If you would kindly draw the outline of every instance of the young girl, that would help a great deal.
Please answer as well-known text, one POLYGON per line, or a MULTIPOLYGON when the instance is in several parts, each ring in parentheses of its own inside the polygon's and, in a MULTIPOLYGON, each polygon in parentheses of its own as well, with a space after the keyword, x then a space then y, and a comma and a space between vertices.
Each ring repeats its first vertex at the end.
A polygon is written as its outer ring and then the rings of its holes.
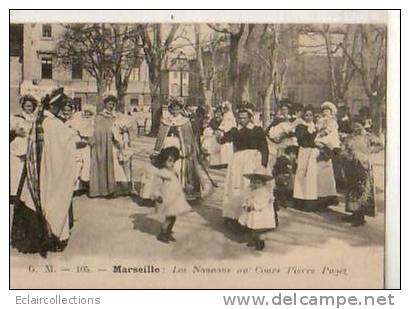
POLYGON ((154 160, 154 165, 156 168, 153 173, 162 180, 154 197, 157 204, 157 212, 165 216, 165 219, 161 226, 161 230, 156 239, 165 243, 169 243, 169 241, 177 241, 172 235, 172 230, 176 220, 176 216, 190 211, 192 209, 185 198, 184 192, 174 169, 174 164, 180 158, 179 150, 175 147, 168 147, 162 149, 158 156, 154 160))
POLYGON ((250 190, 246 196, 242 205, 242 212, 239 218, 238 222, 248 228, 248 232, 249 240, 247 246, 251 247, 255 247, 256 250, 263 250, 265 246, 265 241, 261 239, 261 235, 268 230, 276 227, 277 223, 276 214, 273 207, 273 199, 271 187, 267 183, 274 178, 270 175, 269 175, 266 169, 262 167, 258 167, 253 173, 243 175, 250 180, 250 190))

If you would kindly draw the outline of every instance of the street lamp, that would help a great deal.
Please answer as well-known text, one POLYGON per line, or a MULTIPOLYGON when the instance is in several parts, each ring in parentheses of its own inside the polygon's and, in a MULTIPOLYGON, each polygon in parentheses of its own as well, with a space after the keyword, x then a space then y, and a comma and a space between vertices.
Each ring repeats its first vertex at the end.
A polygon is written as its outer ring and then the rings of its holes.
POLYGON ((178 69, 180 80, 180 97, 184 97, 183 86, 183 75, 186 70, 185 67, 187 63, 188 60, 185 54, 181 51, 176 58, 176 68, 178 69))

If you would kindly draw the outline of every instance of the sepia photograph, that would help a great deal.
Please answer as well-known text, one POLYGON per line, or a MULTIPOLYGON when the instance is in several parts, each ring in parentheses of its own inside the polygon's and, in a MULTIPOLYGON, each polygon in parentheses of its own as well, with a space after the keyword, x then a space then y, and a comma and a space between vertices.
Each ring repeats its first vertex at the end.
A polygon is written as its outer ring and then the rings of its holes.
POLYGON ((90 21, 58 22, 29 22, 10 21, 10 135, 10 289, 385 289, 386 207, 385 189, 386 169, 386 104, 400 104, 387 99, 388 63, 388 11, 380 11, 380 22, 370 22, 357 11, 345 10, 344 15, 354 15, 359 22, 322 22, 319 18, 313 22, 246 20, 234 24, 227 18, 214 23, 211 10, 202 12, 211 22, 178 22, 178 13, 167 22, 134 18, 134 22, 95 22, 94 12, 88 11, 90 21))

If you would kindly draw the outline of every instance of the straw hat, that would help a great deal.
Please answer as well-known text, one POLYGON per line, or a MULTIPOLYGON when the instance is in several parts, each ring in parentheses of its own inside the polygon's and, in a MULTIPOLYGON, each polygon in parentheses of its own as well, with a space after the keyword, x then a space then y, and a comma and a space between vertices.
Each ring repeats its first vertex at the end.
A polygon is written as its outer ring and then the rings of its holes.
POLYGON ((266 182, 272 180, 274 177, 269 173, 267 169, 261 166, 257 168, 256 168, 253 173, 246 174, 242 175, 246 178, 250 179, 259 178, 265 181, 266 182))

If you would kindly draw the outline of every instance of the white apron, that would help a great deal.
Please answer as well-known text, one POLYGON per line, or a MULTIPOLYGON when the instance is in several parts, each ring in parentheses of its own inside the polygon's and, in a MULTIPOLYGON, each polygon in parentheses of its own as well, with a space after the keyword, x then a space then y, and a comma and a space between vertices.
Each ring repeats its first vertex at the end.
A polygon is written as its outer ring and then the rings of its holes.
POLYGON ((237 220, 241 214, 241 207, 243 195, 245 191, 249 186, 249 180, 242 176, 245 174, 252 173, 255 169, 261 165, 261 153, 257 150, 251 149, 234 152, 231 161, 228 166, 223 197, 223 217, 237 220))
POLYGON ((306 148, 300 147, 298 157, 298 164, 296 173, 294 186, 293 197, 297 199, 308 200, 316 200, 318 197, 318 186, 317 179, 318 175, 317 166, 317 157, 319 153, 316 148, 306 148))

